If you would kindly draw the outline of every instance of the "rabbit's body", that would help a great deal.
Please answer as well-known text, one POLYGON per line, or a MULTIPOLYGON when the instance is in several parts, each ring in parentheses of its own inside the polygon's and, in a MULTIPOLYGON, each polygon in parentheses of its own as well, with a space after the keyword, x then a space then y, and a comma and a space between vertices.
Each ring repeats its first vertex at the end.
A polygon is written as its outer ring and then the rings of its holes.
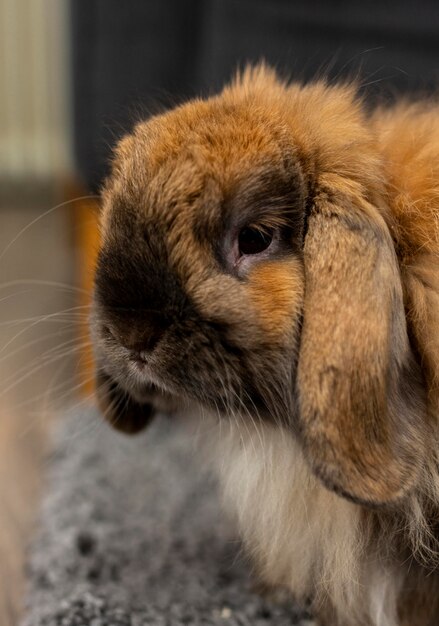
POLYGON ((402 104, 388 110, 378 110, 372 119, 372 127, 377 136, 378 149, 383 165, 383 177, 392 218, 388 223, 395 240, 405 295, 405 304, 410 326, 423 358, 423 366, 428 378, 429 393, 433 402, 433 410, 437 416, 439 401, 439 240, 439 104, 402 104))
POLYGON ((396 618, 396 603, 402 580, 400 573, 393 563, 387 563, 384 554, 374 554, 374 540, 369 546, 369 524, 373 524, 373 515, 368 515, 359 506, 342 499, 324 488, 310 472, 299 446, 285 433, 267 426, 238 428, 224 426, 218 429, 217 469, 227 509, 237 520, 238 526, 248 551, 256 565, 256 571, 266 585, 290 590, 300 604, 311 600, 315 612, 323 618, 325 626, 360 624, 391 626, 399 623, 396 618))
MULTIPOLYGON (((417 501, 406 517, 401 512, 385 514, 365 509, 330 492, 313 476, 299 446, 284 432, 267 425, 218 425, 204 413, 195 435, 204 459, 209 459, 219 479, 226 509, 236 522, 248 552, 263 583, 270 587, 288 589, 301 604, 311 601, 315 613, 323 626, 436 626, 439 613, 439 579, 432 566, 424 568, 411 555, 416 547, 410 534, 410 524, 416 534, 417 501)), ((427 565, 429 554, 417 554, 427 565)))
POLYGON ((141 125, 118 146, 112 175, 104 191, 103 240, 97 271, 93 329, 98 367, 98 393, 107 418, 116 426, 134 432, 148 423, 156 407, 200 413, 200 438, 220 476, 225 501, 236 516, 240 531, 265 584, 287 587, 299 600, 309 601, 324 626, 435 626, 439 621, 437 555, 439 508, 438 436, 439 316, 439 115, 430 107, 408 105, 366 116, 352 87, 286 86, 263 67, 247 73, 218 97, 192 102, 141 125))

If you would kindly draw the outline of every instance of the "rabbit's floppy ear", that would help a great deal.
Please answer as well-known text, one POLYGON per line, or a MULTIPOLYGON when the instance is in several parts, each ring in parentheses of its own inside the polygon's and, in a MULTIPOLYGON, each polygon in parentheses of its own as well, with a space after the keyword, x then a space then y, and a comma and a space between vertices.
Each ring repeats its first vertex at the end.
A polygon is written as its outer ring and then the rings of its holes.
POLYGON ((103 415, 114 428, 127 434, 136 434, 145 428, 151 421, 154 415, 154 408, 148 403, 138 403, 122 389, 116 381, 104 370, 98 367, 96 374, 96 395, 98 403, 103 415))
POLYGON ((352 186, 343 185, 336 175, 327 174, 321 183, 309 216, 304 248, 305 292, 302 333, 298 367, 297 388, 299 407, 299 430, 306 456, 313 470, 327 487, 356 501, 376 504, 394 501, 404 495, 414 484, 418 477, 426 440, 425 401, 420 370, 411 352, 407 332, 400 276, 392 239, 380 212, 352 186))

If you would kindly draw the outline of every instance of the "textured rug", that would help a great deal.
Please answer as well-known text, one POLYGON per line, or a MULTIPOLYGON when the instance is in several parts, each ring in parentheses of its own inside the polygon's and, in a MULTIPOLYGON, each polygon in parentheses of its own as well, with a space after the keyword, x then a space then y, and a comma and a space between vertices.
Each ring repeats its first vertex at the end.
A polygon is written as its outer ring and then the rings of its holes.
POLYGON ((115 433, 90 410, 82 413, 71 413, 62 420, 48 464, 46 492, 41 514, 40 529, 31 547, 29 560, 27 606, 23 626, 172 626, 176 625, 281 626, 304 624, 298 611, 292 604, 273 604, 254 592, 250 565, 242 554, 242 548, 219 505, 219 499, 213 479, 199 469, 191 441, 168 418, 158 418, 144 434, 132 439, 115 433))

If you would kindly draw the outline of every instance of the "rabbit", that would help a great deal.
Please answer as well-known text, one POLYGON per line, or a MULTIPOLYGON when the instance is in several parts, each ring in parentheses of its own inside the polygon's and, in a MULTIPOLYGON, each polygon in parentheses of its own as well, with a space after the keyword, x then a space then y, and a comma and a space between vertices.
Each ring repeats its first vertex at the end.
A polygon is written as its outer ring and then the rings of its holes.
POLYGON ((219 95, 196 99, 140 123, 118 143, 102 193, 101 242, 96 269, 91 325, 96 361, 97 398, 104 415, 114 427, 132 434, 144 429, 158 411, 166 411, 195 431, 203 456, 218 474, 225 507, 234 515, 244 543, 264 585, 287 589, 297 601, 309 604, 320 626, 431 626, 439 624, 438 542, 439 538, 438 404, 439 396, 439 112, 434 103, 401 103, 369 110, 352 81, 333 85, 323 79, 305 84, 284 81, 270 68, 263 64, 244 69, 219 95))

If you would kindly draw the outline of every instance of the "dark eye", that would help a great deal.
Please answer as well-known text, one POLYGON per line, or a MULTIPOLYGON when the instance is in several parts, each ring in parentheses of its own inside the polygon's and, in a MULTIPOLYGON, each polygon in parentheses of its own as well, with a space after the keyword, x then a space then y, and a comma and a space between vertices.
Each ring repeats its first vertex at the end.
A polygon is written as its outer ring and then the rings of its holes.
POLYGON ((273 232, 262 231, 254 227, 245 227, 239 232, 238 241, 239 251, 240 255, 252 255, 260 253, 267 249, 270 245, 273 239, 273 232))

